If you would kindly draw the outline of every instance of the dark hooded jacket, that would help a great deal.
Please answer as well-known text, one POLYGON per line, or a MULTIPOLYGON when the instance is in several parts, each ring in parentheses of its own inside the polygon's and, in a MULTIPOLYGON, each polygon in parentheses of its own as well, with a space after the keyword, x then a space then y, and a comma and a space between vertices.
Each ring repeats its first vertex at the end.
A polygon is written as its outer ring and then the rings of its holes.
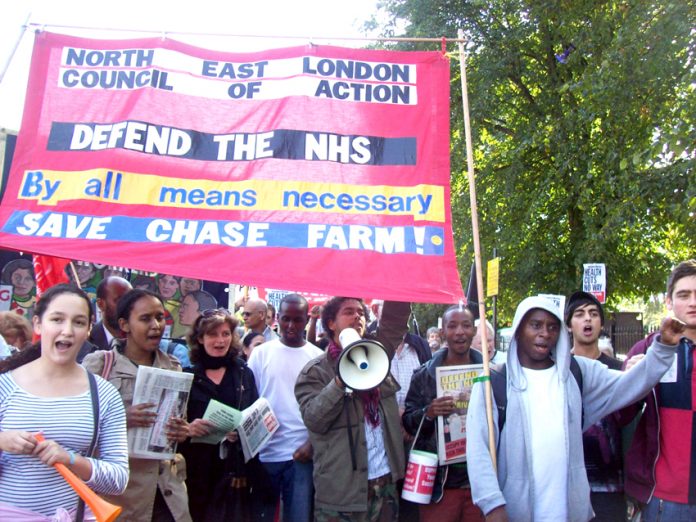
MULTIPOLYGON (((427 408, 436 396, 436 368, 442 366, 447 356, 448 349, 444 348, 436 352, 430 361, 414 372, 405 402, 405 408, 402 420, 405 430, 410 434, 415 436, 427 408)), ((425 419, 415 445, 415 449, 433 453, 437 453, 437 419, 431 420, 425 419)), ((444 485, 447 479, 449 466, 438 466, 432 499, 433 502, 439 502, 442 498, 444 491, 444 485)), ((482 364, 482 354, 471 348, 469 352, 471 364, 482 364)))

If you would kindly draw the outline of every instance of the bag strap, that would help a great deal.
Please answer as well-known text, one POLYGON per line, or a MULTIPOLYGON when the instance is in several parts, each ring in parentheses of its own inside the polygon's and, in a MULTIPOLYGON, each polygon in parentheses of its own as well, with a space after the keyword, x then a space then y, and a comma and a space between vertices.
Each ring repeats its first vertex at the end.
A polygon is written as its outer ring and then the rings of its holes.
MULTIPOLYGON (((89 383, 93 417, 93 430, 92 439, 90 443, 86 457, 93 457, 98 439, 99 413, 99 398, 97 384, 95 376, 91 373, 87 372, 88 379, 89 383)), ((83 522, 85 505, 84 500, 79 498, 77 507, 76 518, 76 522, 83 522)))
POLYGON ((423 414, 417 430, 412 443, 410 452, 411 451, 413 451, 418 438, 422 427, 426 416, 425 412, 427 408, 426 406, 426 409, 423 409, 423 414))
POLYGON ((107 381, 109 377, 115 360, 115 355, 113 349, 105 351, 104 356, 104 365, 101 373, 101 377, 107 381))
MULTIPOLYGON (((579 364, 576 359, 575 355, 571 355, 570 368, 571 373, 575 379, 579 389, 582 402, 583 386, 583 377, 581 369, 579 364)), ((585 425, 584 424, 584 403, 581 408, 581 426, 585 425)))
POLYGON ((498 420, 499 434, 501 433, 506 419, 507 393, 506 387, 507 383, 506 374, 506 364, 502 364, 499 368, 499 370, 490 370, 491 386, 497 409, 498 409, 498 420))

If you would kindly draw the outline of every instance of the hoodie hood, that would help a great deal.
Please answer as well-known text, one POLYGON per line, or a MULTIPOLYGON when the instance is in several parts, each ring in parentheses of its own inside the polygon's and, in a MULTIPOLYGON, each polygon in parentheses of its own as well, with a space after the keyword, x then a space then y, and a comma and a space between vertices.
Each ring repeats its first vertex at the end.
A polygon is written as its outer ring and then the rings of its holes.
POLYGON ((570 345, 569 338, 565 331, 562 311, 554 302, 544 297, 535 296, 524 299, 518 306, 513 321, 513 335, 508 351, 507 359, 508 377, 509 385, 520 390, 526 389, 527 385, 518 356, 517 335, 523 319, 530 310, 539 309, 547 311, 559 320, 560 332, 556 346, 551 351, 551 357, 556 363, 559 377, 562 382, 566 381, 569 373, 570 359, 570 345))

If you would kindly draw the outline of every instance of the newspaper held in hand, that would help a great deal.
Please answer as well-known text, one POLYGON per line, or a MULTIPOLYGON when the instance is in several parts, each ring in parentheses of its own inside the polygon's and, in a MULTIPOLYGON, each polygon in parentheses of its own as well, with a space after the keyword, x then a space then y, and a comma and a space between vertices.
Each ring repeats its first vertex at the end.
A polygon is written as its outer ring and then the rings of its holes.
POLYGON ((132 405, 151 403, 157 405, 151 410, 157 414, 155 421, 151 426, 132 428, 128 430, 129 455, 136 458, 157 459, 165 460, 174 458, 177 442, 168 439, 166 427, 170 419, 174 417, 186 417, 187 403, 194 374, 174 371, 144 366, 139 366, 135 383, 132 405))
POLYGON ((263 397, 258 399, 250 406, 242 411, 243 419, 238 429, 245 460, 247 462, 256 455, 259 451, 272 437, 279 427, 279 423, 268 401, 263 397))
POLYGON ((455 403, 455 410, 447 417, 437 416, 438 438, 438 459, 441 466, 466 461, 466 417, 474 379, 483 371, 483 364, 471 365, 443 366, 436 368, 436 391, 437 397, 449 396, 453 398, 455 403))
POLYGON ((225 439, 227 432, 237 429, 246 462, 255 456, 264 445, 268 442, 279 427, 279 423, 267 400, 263 398, 259 398, 250 406, 241 412, 232 407, 211 399, 202 418, 216 426, 207 436, 191 438, 192 443, 218 444, 225 439))

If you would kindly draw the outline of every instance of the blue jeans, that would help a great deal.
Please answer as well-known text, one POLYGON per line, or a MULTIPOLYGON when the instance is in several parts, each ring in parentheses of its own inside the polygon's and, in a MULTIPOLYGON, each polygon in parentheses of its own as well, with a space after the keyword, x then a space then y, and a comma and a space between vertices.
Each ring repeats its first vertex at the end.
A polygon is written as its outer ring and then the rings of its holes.
POLYGON ((272 500, 265 503, 262 515, 264 520, 273 521, 278 500, 282 495, 283 507, 283 522, 310 522, 312 518, 312 504, 314 492, 313 481, 313 462, 303 463, 291 460, 282 462, 263 462, 262 464, 270 478, 273 491, 272 500))
POLYGON ((642 512, 642 522, 690 522, 696 520, 696 505, 678 503, 660 499, 653 497, 642 512))

